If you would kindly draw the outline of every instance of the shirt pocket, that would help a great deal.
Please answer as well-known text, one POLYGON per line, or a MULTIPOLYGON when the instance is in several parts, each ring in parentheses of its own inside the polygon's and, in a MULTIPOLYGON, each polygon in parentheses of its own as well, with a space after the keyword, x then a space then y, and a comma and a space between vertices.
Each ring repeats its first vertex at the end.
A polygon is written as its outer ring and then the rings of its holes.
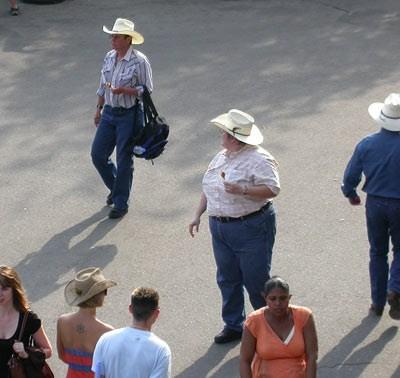
POLYGON ((119 80, 121 88, 122 87, 131 85, 132 87, 136 83, 135 76, 135 67, 124 68, 123 72, 121 72, 119 80))
POLYGON ((105 64, 101 72, 103 79, 105 83, 111 82, 112 78, 112 67, 110 63, 106 63, 108 64, 105 64))

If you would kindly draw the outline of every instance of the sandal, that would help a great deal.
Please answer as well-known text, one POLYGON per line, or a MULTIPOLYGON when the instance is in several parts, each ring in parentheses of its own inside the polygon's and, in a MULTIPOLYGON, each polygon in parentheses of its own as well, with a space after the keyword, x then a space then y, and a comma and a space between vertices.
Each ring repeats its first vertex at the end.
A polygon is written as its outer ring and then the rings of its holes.
POLYGON ((388 295, 388 302, 390 306, 389 315, 391 318, 396 320, 400 320, 400 296, 398 293, 392 292, 388 295))
POLYGON ((16 16, 19 15, 19 9, 18 7, 16 8, 10 8, 10 13, 12 16, 16 16))

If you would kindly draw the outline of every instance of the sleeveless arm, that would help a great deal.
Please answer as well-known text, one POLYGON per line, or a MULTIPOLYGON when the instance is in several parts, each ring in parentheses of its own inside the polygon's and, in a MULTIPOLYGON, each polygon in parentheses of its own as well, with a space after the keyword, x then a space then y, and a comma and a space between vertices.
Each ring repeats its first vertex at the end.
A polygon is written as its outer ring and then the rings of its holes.
POLYGON ((316 328, 312 314, 310 314, 308 320, 303 329, 303 334, 305 345, 306 367, 306 378, 316 378, 317 367, 318 351, 318 344, 316 328))
POLYGON ((248 329, 247 325, 245 325, 242 336, 240 352, 240 378, 252 378, 251 365, 254 357, 256 346, 256 339, 248 329))

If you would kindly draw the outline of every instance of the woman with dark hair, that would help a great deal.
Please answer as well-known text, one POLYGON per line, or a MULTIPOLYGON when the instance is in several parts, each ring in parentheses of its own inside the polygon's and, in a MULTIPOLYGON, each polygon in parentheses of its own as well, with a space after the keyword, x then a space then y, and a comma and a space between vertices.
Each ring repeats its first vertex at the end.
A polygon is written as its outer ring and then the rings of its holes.
POLYGON ((32 338, 36 347, 41 348, 47 359, 52 355, 52 349, 49 340, 41 324, 41 321, 35 313, 31 311, 26 294, 19 277, 14 268, 7 266, 0 266, 0 378, 8 378, 9 372, 7 363, 13 353, 17 354, 21 359, 28 359, 29 355, 26 348, 30 345, 32 338), (27 314, 27 319, 21 341, 17 341, 25 314, 27 314))
POLYGON ((290 305, 289 302, 291 297, 288 284, 282 278, 275 276, 265 283, 264 294, 267 306, 255 311, 249 315, 245 323, 242 340, 240 355, 240 378, 315 378, 317 367, 318 343, 316 329, 311 310, 305 307, 290 305))
POLYGON ((74 279, 68 282, 65 288, 64 293, 66 301, 69 305, 79 307, 78 312, 65 314, 59 317, 57 324, 57 348, 59 358, 68 365, 67 378, 91 378, 95 375, 91 370, 93 353, 97 342, 101 335, 113 329, 113 327, 97 319, 96 314, 96 308, 102 306, 107 293, 107 289, 117 284, 114 281, 106 279, 99 268, 92 267, 81 270, 77 273, 74 279))

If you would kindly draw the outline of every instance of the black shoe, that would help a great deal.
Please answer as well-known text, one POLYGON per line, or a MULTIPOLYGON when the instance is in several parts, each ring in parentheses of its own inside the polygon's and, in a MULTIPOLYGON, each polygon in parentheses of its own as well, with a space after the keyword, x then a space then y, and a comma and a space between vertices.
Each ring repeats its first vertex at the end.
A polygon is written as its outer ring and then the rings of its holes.
POLYGON ((113 205, 112 193, 110 192, 106 199, 106 205, 109 206, 113 205))
POLYGON ((369 309, 370 313, 371 313, 379 317, 381 317, 383 313, 384 309, 383 307, 379 307, 374 305, 375 304, 371 304, 370 308, 369 309))
POLYGON ((17 7, 15 8, 11 7, 10 10, 10 14, 13 16, 17 16, 19 13, 19 8, 17 7))
POLYGON ((214 342, 218 344, 222 344, 227 343, 238 340, 240 340, 242 336, 242 331, 236 331, 228 328, 224 328, 221 332, 214 337, 214 342))
POLYGON ((394 292, 390 292, 388 295, 388 302, 390 306, 389 315, 392 319, 399 320, 400 320, 400 294, 394 292))
POLYGON ((109 218, 112 219, 116 219, 121 218, 128 213, 128 209, 121 209, 113 208, 109 213, 109 218))

